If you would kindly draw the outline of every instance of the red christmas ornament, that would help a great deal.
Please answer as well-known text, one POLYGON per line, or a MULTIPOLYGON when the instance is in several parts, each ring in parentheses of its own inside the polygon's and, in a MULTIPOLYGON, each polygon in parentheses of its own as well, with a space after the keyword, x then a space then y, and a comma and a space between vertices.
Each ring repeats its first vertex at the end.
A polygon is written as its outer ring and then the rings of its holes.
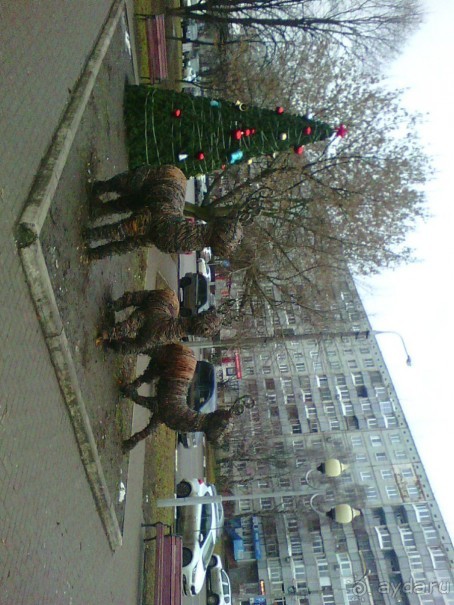
POLYGON ((247 128, 244 131, 244 136, 245 136, 249 137, 251 134, 251 129, 247 128))
POLYGON ((256 134, 256 130, 257 129, 253 128, 251 130, 251 135, 252 135, 256 134))
POLYGON ((205 158, 205 153, 204 155, 203 151, 199 151, 196 155, 196 159, 200 161, 204 160, 205 158))
POLYGON ((304 134, 308 136, 309 135, 312 133, 312 128, 309 126, 304 129, 304 134))
POLYGON ((342 124, 337 128, 336 132, 336 136, 342 138, 344 138, 346 135, 348 131, 345 125, 343 124, 342 124))
POLYGON ((242 137, 243 132, 239 129, 234 129, 236 130, 233 130, 231 134, 232 134, 232 138, 235 140, 240 140, 242 137))
POLYGON ((277 114, 280 115, 284 113, 284 108, 281 106, 277 106, 275 111, 276 111, 277 114))
POLYGON ((174 109, 172 112, 172 116, 176 118, 180 118, 182 113, 181 109, 174 109))
POLYGON ((226 165, 224 164, 221 165, 221 170, 225 170, 226 169, 226 165))
POLYGON ((304 151, 304 147, 301 145, 297 146, 294 146, 293 151, 294 149, 294 153, 298 155, 302 155, 304 151))

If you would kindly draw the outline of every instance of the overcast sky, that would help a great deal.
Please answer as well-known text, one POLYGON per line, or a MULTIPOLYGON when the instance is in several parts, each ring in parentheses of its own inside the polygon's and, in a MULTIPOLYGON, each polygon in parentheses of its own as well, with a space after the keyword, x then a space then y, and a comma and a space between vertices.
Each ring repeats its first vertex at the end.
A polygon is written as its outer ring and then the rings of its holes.
POLYGON ((429 113, 421 138, 423 149, 433 157, 437 174, 427 189, 431 219, 424 224, 409 238, 409 242, 415 249, 420 262, 368 280, 359 280, 358 285, 373 328, 379 330, 396 330, 401 334, 413 361, 411 369, 406 366, 404 349, 398 337, 391 335, 382 335, 377 337, 411 430, 452 539, 454 539, 454 475, 450 464, 454 457, 454 388, 450 378, 454 371, 452 350, 454 342, 453 298, 454 282, 454 197, 452 192, 454 187, 454 76, 454 0, 424 0, 427 15, 424 25, 410 41, 404 54, 392 67, 393 86, 410 88, 404 99, 408 108, 429 113))

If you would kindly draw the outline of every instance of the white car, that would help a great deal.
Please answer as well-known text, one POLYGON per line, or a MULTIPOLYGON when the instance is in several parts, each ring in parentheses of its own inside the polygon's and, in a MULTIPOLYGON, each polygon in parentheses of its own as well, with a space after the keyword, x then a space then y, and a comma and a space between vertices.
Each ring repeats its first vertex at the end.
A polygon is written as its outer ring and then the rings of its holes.
MULTIPOLYGON (((215 503, 216 528, 217 537, 220 538, 222 535, 224 527, 224 510, 222 502, 217 502, 219 503, 215 503)), ((215 485, 211 485, 212 489, 213 495, 217 495, 217 491, 215 485)))
POLYGON ((200 257, 205 260, 206 263, 210 263, 210 262, 212 258, 212 252, 211 247, 204 247, 200 252, 200 257))
POLYGON ((222 562, 219 556, 213 553, 207 571, 207 605, 231 605, 232 601, 230 579, 223 567, 222 562))
POLYGON ((193 82, 197 78, 197 74, 196 73, 192 67, 185 67, 183 71, 183 79, 188 82, 193 82))
POLYGON ((211 272, 210 268, 208 264, 204 259, 200 257, 197 261, 197 269, 198 273, 203 275, 203 276, 207 278, 208 282, 212 282, 211 276, 211 272))
MULTIPOLYGON (((217 537, 217 522, 218 517, 215 503, 205 503, 191 506, 177 507, 177 530, 183 539, 183 590, 186 595, 195 595, 200 593, 205 582, 206 572, 212 556, 217 537)), ((177 497, 209 496, 213 494, 212 486, 201 479, 182 480, 177 486, 177 497)))

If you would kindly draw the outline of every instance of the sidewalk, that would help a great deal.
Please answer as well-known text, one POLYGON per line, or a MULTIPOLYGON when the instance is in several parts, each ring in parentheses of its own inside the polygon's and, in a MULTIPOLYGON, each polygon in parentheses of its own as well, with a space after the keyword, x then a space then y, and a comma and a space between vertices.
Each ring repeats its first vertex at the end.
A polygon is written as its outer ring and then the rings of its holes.
MULTIPOLYGON (((58 0, 28 1, 21 11, 6 0, 0 0, 0 78, 8 84, 0 102, 0 197, 2 204, 0 231, 2 289, 0 296, 2 350, 0 354, 0 382, 3 390, 0 405, 0 533, 0 601, 2 605, 137 604, 141 538, 140 533, 144 447, 140 444, 127 459, 116 460, 122 434, 130 431, 130 404, 119 400, 115 379, 122 370, 120 359, 93 347, 106 296, 116 296, 136 285, 142 268, 136 254, 87 265, 80 264, 81 229, 87 220, 86 169, 98 177, 111 176, 127 167, 122 121, 121 102, 125 78, 134 81, 135 71, 125 38, 125 22, 121 2, 114 2, 101 58, 96 68, 89 65, 88 77, 94 84, 93 94, 74 92, 76 80, 112 7, 109 1, 62 3, 58 0), (77 99, 63 136, 53 142, 62 145, 49 164, 38 166, 53 137, 68 100, 77 99), (34 204, 24 205, 36 174, 43 176, 34 190, 34 204), (120 503, 118 472, 127 486, 126 507, 120 503), (15 239, 18 222, 25 223, 20 254, 15 239), (69 418, 70 404, 79 413, 81 400, 87 412, 69 418), (34 307, 26 279, 32 284, 38 305, 34 307), (86 481, 90 473, 98 475, 99 483, 86 481), (49 327, 45 337, 41 326, 49 327)), ((152 252, 146 285, 154 287, 158 268, 173 288, 177 282, 175 261, 157 252, 152 252)), ((139 410, 133 420, 136 429, 144 424, 139 410)), ((131 20, 132 3, 127 1, 128 15, 131 20)))

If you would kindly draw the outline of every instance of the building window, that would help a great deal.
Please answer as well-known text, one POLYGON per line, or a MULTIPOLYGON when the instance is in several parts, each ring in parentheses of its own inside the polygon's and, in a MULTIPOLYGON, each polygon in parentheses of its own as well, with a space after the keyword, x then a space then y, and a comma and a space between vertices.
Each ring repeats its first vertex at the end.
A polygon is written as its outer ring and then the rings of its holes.
POLYGON ((369 487, 366 487, 366 496, 368 500, 372 499, 376 499, 378 498, 378 494, 376 488, 371 486, 367 486, 369 487))
POLYGON ((394 498, 398 498, 399 496, 399 491, 397 487, 395 486, 386 486, 386 489, 387 497, 391 499, 394 498))
POLYGON ((410 498, 411 499, 419 499, 421 496, 420 490, 418 486, 407 486, 407 491, 410 498))
POLYGON ((311 532, 313 553, 318 554, 323 554, 324 552, 323 541, 321 535, 318 531, 314 531, 316 532, 311 532))
POLYGON ((239 508, 241 512, 251 512, 252 510, 252 504, 251 500, 240 500, 239 503, 239 508))
POLYGON ((372 472, 368 471, 363 471, 360 473, 361 481, 371 481, 373 478, 372 472))
POLYGON ((378 435, 371 435, 370 437, 371 445, 374 447, 381 447, 382 445, 382 440, 380 436, 378 435))
POLYGON ((391 401, 387 400, 389 401, 381 401, 380 404, 380 410, 383 415, 389 414, 393 414, 394 412, 394 407, 391 401))
POLYGON ((261 498, 260 501, 260 506, 262 510, 272 510, 273 508, 273 499, 271 498, 261 498))
POLYGON ((387 480, 392 479, 393 477, 393 473, 391 469, 381 469, 381 475, 382 479, 387 480))
POLYGON ((278 584, 278 585, 282 584, 283 579, 281 565, 279 560, 272 559, 268 559, 268 569, 270 581, 273 584, 278 584))
POLYGON ((322 595, 323 605, 335 605, 335 600, 334 593, 331 591, 327 592, 325 589, 322 593, 322 595))
POLYGON ((284 389, 287 393, 293 393, 293 383, 291 378, 283 378, 282 380, 282 384, 284 389))
POLYGON ((382 452, 377 452, 375 455, 376 461, 379 462, 383 462, 387 460, 387 456, 386 453, 382 452))
POLYGON ((367 460, 367 456, 364 454, 356 454, 355 460, 360 463, 362 462, 366 462, 367 460))
POLYGON ((399 527, 399 530, 401 537, 402 542, 406 550, 410 550, 412 551, 416 550, 416 542, 412 530, 408 527, 399 527))
POLYGON ((388 549, 392 548, 392 541, 390 533, 386 526, 376 526, 375 528, 377 535, 379 543, 381 549, 388 549))
POLYGON ((439 539, 437 531, 433 525, 431 524, 423 524, 422 528, 423 528, 424 537, 427 544, 431 544, 438 543, 439 539))
POLYGON ((306 405, 305 407, 306 417, 309 418, 317 418, 317 409, 315 405, 306 405))
POLYGON ((389 439, 392 444, 400 444, 401 442, 401 435, 397 433, 395 433, 389 435, 389 439))
POLYGON ((403 478, 408 479, 413 479, 414 477, 414 473, 412 468, 404 468, 400 470, 400 472, 403 478))
POLYGON ((352 435, 351 440, 352 447, 362 447, 363 445, 362 438, 359 436, 353 436, 352 435))
POLYGON ((328 573, 329 569, 329 565, 327 560, 325 556, 321 557, 317 557, 317 565, 318 571, 320 575, 324 575, 328 573))
POLYGON ((331 393, 329 388, 323 387, 319 389, 320 397, 322 402, 328 402, 332 401, 332 398, 331 393))
POLYGON ((351 577, 353 572, 352 571, 352 566, 350 558, 348 553, 340 553, 336 555, 336 556, 342 577, 351 577))
POLYGON ((356 372, 352 373, 352 379, 355 386, 359 386, 364 385, 364 378, 362 372, 356 372))
POLYGON ((429 547, 428 549, 433 563, 434 569, 449 569, 449 563, 447 559, 446 555, 444 551, 441 547, 429 547))
POLYGON ((336 417, 336 410, 334 405, 332 404, 328 404, 330 405, 324 405, 324 410, 325 414, 329 417, 336 417))
POLYGON ((408 457, 408 453, 402 450, 400 451, 396 451, 395 454, 395 458, 398 460, 406 460, 408 457))
POLYGON ((369 417, 368 419, 367 417, 367 425, 369 429, 375 428, 378 426, 378 422, 377 418, 373 417, 369 417))
POLYGON ((353 404, 348 402, 342 401, 341 403, 342 411, 344 416, 349 416, 354 415, 354 411, 353 404))
POLYGON ((412 570, 419 570, 423 569, 423 564, 421 555, 418 553, 413 552, 409 552, 408 555, 408 559, 411 571, 412 570))
POLYGON ((294 507, 294 500, 293 496, 284 496, 282 499, 283 506, 285 510, 292 510, 294 507))
POLYGON ((325 375, 317 375, 316 378, 317 383, 318 387, 328 387, 328 377, 325 375))
POLYGON ((422 504, 413 504, 413 506, 417 519, 418 522, 426 521, 431 520, 431 515, 429 507, 424 503, 420 503, 422 504))

